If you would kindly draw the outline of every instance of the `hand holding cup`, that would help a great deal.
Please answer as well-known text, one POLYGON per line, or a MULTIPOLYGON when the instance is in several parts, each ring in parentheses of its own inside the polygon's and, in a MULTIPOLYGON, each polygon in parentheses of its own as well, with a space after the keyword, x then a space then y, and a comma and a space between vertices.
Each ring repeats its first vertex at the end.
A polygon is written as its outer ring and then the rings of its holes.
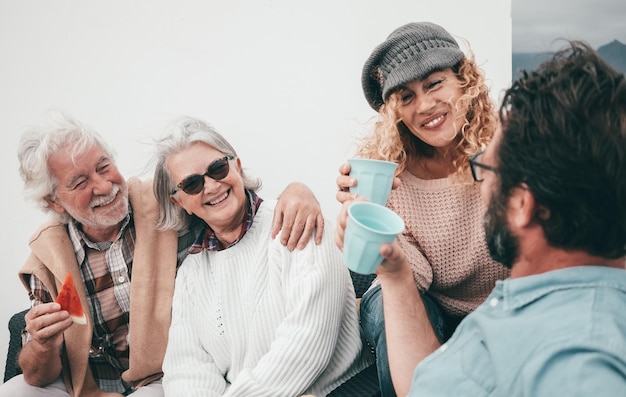
POLYGON ((380 249, 383 244, 393 242, 399 233, 404 230, 405 224, 400 216, 385 206, 371 202, 357 201, 350 203, 347 209, 348 216, 343 243, 344 262, 349 269, 359 274, 373 274, 384 258, 380 255, 380 249))
POLYGON ((356 186, 349 187, 350 193, 365 197, 372 202, 382 205, 386 204, 388 198, 394 183, 395 170, 397 169, 398 164, 394 162, 379 160, 360 158, 353 158, 347 160, 350 165, 350 176, 356 180, 356 186))

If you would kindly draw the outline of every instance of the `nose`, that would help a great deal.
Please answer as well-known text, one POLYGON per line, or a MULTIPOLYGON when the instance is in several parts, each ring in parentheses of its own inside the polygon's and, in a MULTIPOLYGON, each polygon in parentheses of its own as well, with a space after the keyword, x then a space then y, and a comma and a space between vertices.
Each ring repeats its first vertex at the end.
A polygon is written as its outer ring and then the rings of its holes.
POLYGON ((421 113, 430 113, 434 109, 436 105, 436 101, 434 97, 429 92, 425 92, 416 97, 415 104, 415 108, 416 112, 421 113))
POLYGON ((113 185, 111 181, 104 177, 97 174, 91 178, 92 186, 92 191, 94 195, 106 195, 110 193, 113 185))
POLYGON ((213 190, 220 186, 220 182, 210 177, 206 174, 203 175, 204 179, 204 184, 203 188, 204 192, 210 193, 213 190))

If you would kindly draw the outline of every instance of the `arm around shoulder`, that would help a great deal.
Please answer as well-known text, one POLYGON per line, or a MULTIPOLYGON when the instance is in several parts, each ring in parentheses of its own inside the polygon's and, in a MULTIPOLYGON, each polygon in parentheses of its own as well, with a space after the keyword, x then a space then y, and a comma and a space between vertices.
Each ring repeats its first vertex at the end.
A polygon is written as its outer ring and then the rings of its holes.
POLYGON ((299 182, 291 182, 279 197, 274 213, 272 225, 272 238, 275 238, 280 232, 280 242, 290 250, 297 248, 302 250, 309 242, 310 238, 314 235, 316 244, 321 242, 322 237, 325 226, 320 204, 310 188, 304 184, 299 182))

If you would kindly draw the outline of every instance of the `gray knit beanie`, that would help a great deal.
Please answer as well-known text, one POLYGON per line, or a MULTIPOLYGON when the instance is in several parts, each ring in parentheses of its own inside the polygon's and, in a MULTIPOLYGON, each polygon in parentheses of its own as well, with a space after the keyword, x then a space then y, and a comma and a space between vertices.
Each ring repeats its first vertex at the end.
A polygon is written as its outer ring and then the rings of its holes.
POLYGON ((455 66, 465 57, 454 38, 441 26, 428 22, 409 23, 394 30, 385 41, 376 47, 365 63, 362 73, 362 85, 365 96, 371 107, 377 111, 395 89, 405 84, 415 80, 424 78, 433 71, 455 66))

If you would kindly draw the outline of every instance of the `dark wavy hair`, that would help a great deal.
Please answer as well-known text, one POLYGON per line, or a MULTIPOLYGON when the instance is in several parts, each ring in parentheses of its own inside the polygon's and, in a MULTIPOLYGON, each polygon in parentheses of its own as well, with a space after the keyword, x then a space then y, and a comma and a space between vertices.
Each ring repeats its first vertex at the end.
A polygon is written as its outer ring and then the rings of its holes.
POLYGON ((532 72, 524 72, 505 93, 499 113, 503 124, 502 138, 496 151, 499 174, 500 192, 508 196, 511 189, 525 182, 538 203, 549 211, 549 217, 536 220, 542 225, 549 245, 568 250, 582 250, 592 255, 616 259, 626 254, 626 77, 612 68, 585 42, 568 40, 568 45, 532 72))

